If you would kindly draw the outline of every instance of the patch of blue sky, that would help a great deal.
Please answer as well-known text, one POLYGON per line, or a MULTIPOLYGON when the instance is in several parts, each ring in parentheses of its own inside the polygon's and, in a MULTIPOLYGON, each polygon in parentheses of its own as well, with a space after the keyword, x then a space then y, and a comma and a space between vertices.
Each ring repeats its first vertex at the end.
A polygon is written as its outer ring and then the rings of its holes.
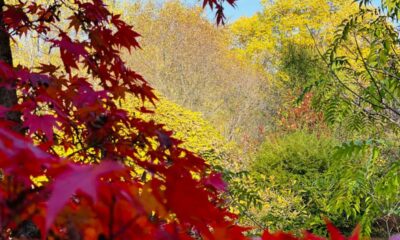
POLYGON ((261 0, 238 0, 235 8, 231 7, 232 6, 227 6, 225 10, 226 10, 225 14, 228 22, 232 22, 243 16, 249 17, 262 10, 261 0))
MULTIPOLYGON (((252 16, 258 12, 262 11, 262 7, 261 0, 237 0, 236 6, 234 7, 229 6, 231 5, 225 4, 225 13, 226 19, 228 23, 231 23, 235 21, 241 17, 248 17, 252 16)), ((215 16, 215 12, 211 11, 208 7, 205 11, 206 17, 212 21, 213 21, 215 16)), ((184 3, 191 6, 201 4, 199 3, 203 0, 183 0, 184 3)), ((381 4, 381 0, 371 0, 372 4, 376 7, 380 6, 381 4)))
MULTIPOLYGON (((262 7, 261 0, 237 0, 237 2, 236 7, 233 7, 226 5, 225 10, 225 15, 228 23, 229 23, 233 22, 241 17, 248 17, 252 16, 258 12, 262 11, 262 7)), ((213 20, 215 13, 207 9, 206 12, 207 17, 211 20, 213 20)), ((372 4, 376 7, 380 6, 381 4, 381 0, 372 0, 372 4)), ((192 0, 186 0, 186 2, 190 2, 192 0)))
MULTIPOLYGON (((229 23, 233 22, 241 17, 249 17, 253 15, 262 10, 261 0, 237 0, 236 6, 234 7, 230 6, 229 4, 225 3, 225 7, 224 11, 226 18, 227 23, 229 23)), ((216 11, 211 11, 208 6, 205 11, 207 18, 214 22, 215 12, 216 11)), ((184 3, 190 6, 197 5, 199 5, 202 0, 201 1, 197 0, 183 0, 183 4, 184 3)))

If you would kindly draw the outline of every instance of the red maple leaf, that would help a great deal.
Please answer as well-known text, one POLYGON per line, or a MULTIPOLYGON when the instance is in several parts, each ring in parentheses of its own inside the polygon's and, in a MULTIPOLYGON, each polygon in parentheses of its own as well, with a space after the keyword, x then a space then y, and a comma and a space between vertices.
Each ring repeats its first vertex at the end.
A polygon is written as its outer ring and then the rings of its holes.
POLYGON ((0 127, 0 169, 2 169, 6 175, 11 175, 15 177, 20 179, 23 183, 30 187, 31 182, 30 180, 30 176, 35 176, 43 174, 44 170, 54 163, 56 159, 49 154, 41 150, 37 147, 32 144, 25 138, 14 133, 7 129, 0 127))
POLYGON ((124 170, 124 166, 119 163, 111 161, 104 161, 98 165, 70 165, 70 170, 67 170, 56 178, 53 185, 53 190, 47 205, 47 210, 46 229, 49 229, 53 222, 56 216, 72 196, 79 190, 95 200, 97 199, 97 187, 99 179, 102 175, 112 172, 124 170))
POLYGON ((85 49, 85 47, 83 43, 76 42, 72 41, 70 37, 65 33, 61 32, 59 36, 61 40, 50 40, 50 42, 52 42, 54 47, 58 47, 60 49, 61 57, 62 60, 67 71, 69 73, 71 68, 76 68, 77 70, 78 66, 77 64, 80 60, 80 57, 84 57, 85 59, 88 55, 88 53, 85 49))
POLYGON ((48 140, 52 140, 53 138, 53 128, 56 127, 56 118, 52 115, 42 115, 40 116, 28 113, 24 115, 25 120, 23 125, 29 128, 31 134, 38 132, 44 133, 48 139, 48 140))
POLYGON ((203 181, 204 185, 209 186, 216 190, 221 191, 226 191, 227 189, 227 184, 222 178, 222 174, 220 173, 211 173, 207 178, 203 179, 203 181))

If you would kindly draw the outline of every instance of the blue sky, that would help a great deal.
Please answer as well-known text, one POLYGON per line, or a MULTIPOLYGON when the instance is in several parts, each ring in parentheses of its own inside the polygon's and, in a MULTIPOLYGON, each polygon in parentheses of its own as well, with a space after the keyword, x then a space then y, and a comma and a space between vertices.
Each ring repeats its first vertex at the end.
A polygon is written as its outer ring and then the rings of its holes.
MULTIPOLYGON (((230 6, 226 6, 225 13, 228 22, 232 22, 236 20, 242 16, 251 16, 255 14, 257 12, 262 10, 261 0, 237 0, 237 5, 234 9, 230 6)), ((207 16, 211 19, 213 19, 215 13, 211 13, 208 9, 207 11, 207 16)), ((376 6, 380 5, 381 0, 372 0, 373 4, 376 6)))
MULTIPOLYGON (((225 13, 227 20, 227 22, 232 22, 243 16, 250 16, 254 15, 257 11, 261 11, 262 9, 261 1, 259 0, 237 0, 237 6, 234 8, 227 4, 225 4, 225 13)), ((216 12, 211 12, 207 6, 206 12, 207 16, 212 20, 214 19, 215 13, 216 12)), ((195 2, 192 0, 184 0, 184 2, 189 3, 189 5, 193 4, 195 2)), ((195 0, 195 1, 198 5, 199 0, 195 0)))
POLYGON ((254 15, 257 11, 261 11, 262 10, 262 6, 260 0, 238 0, 237 3, 237 7, 233 8, 227 5, 225 14, 227 18, 230 22, 235 20, 242 16, 250 16, 254 15))

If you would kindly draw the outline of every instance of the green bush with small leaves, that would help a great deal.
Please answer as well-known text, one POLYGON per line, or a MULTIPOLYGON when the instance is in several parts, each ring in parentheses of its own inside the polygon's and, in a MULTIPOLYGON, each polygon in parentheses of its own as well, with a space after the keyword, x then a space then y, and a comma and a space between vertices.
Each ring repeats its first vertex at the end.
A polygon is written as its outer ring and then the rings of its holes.
POLYGON ((261 175, 265 176, 264 184, 266 187, 263 193, 265 206, 258 214, 261 220, 268 223, 268 227, 274 229, 281 229, 295 231, 303 229, 309 229, 313 231, 322 231, 324 224, 323 217, 329 214, 325 211, 326 193, 330 191, 329 187, 325 185, 324 177, 330 166, 330 160, 337 142, 332 137, 303 131, 297 131, 287 134, 268 138, 262 146, 252 165, 252 170, 261 175))

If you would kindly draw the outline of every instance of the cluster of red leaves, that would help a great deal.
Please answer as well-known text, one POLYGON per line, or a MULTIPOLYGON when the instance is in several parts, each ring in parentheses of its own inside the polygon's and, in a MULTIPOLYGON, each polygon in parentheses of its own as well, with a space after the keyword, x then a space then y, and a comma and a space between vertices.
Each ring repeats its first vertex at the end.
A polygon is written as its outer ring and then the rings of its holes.
MULTIPOLYGON (((6 6, 3 13, 4 29, 13 40, 27 33, 39 36, 54 49, 58 49, 62 62, 61 67, 49 62, 32 69, 21 66, 13 67, 0 61, 0 86, 18 91, 18 103, 9 108, 1 107, 0 134, 0 167, 2 174, 0 185, 0 231, 2 240, 17 235, 19 226, 28 220, 40 229, 42 238, 56 239, 246 239, 243 234, 247 229, 235 224, 236 216, 228 211, 219 195, 226 189, 220 175, 211 171, 203 159, 180 147, 180 142, 158 124, 135 117, 119 107, 118 100, 123 99, 126 94, 132 94, 144 101, 154 102, 156 98, 151 88, 141 76, 126 66, 119 53, 124 49, 130 51, 139 47, 134 29, 108 10, 101 0, 83 1, 69 1, 60 0, 44 5, 28 1, 6 6), (32 177, 45 174, 50 181, 40 187, 32 185, 32 177), (21 113, 21 121, 6 120, 9 111, 21 113), (67 157, 58 155, 58 148, 70 153, 67 157), (61 21, 69 21, 69 28, 63 31, 61 21), (79 164, 81 160, 92 164, 79 164)), ((286 235, 278 238, 266 232, 262 239, 287 239, 286 235)), ((205 4, 219 7, 221 2, 214 0, 204 0, 205 4)), ((145 108, 141 106, 140 111, 147 112, 145 108)))
MULTIPOLYGON (((302 237, 296 237, 289 233, 282 232, 272 233, 265 231, 261 239, 262 240, 325 240, 326 238, 319 237, 315 235, 305 231, 302 237)), ((351 236, 347 238, 340 233, 337 228, 334 227, 331 222, 327 221, 326 220, 327 225, 327 229, 329 234, 329 239, 332 240, 359 240, 360 238, 360 228, 358 227, 356 228, 351 236)))
POLYGON ((306 93, 300 105, 289 109, 285 115, 281 117, 280 124, 283 128, 290 130, 294 130, 304 128, 312 129, 317 125, 323 122, 323 114, 312 109, 312 93, 306 93))

